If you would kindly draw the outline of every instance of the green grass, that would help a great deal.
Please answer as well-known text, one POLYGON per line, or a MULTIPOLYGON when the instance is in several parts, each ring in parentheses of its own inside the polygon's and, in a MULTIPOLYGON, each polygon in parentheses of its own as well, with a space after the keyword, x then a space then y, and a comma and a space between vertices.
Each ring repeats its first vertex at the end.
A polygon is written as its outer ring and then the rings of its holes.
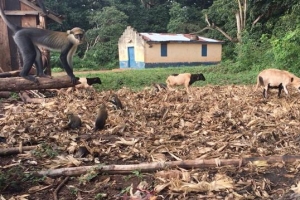
POLYGON ((115 90, 119 89, 123 87, 127 87, 135 91, 143 89, 144 87, 151 86, 152 83, 165 83, 166 78, 171 74, 176 73, 203 73, 207 81, 198 81, 194 83, 194 86, 201 86, 209 84, 214 85, 220 85, 241 84, 243 85, 254 84, 256 80, 257 72, 249 71, 238 73, 231 73, 224 67, 218 65, 216 66, 209 66, 187 67, 178 67, 145 69, 133 70, 129 70, 118 72, 114 71, 95 74, 81 74, 77 71, 77 75, 81 77, 101 77, 102 85, 95 85, 95 88, 100 91, 105 90, 115 90))
MULTIPOLYGON (((97 70, 98 69, 84 68, 74 68, 74 71, 79 72, 81 72, 93 70, 97 70)), ((59 67, 55 67, 51 68, 51 71, 55 73, 56 72, 64 72, 64 69, 59 67)))
POLYGON ((51 72, 63 72, 64 71, 63 68, 57 67, 52 67, 51 70, 51 72))

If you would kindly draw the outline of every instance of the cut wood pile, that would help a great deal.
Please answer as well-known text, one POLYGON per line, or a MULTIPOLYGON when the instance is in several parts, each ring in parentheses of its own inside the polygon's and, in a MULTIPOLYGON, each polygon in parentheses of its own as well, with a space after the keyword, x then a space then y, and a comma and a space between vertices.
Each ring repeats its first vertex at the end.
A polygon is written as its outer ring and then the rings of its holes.
MULTIPOLYGON (((281 158, 285 155, 292 155, 299 156, 300 130, 300 94, 291 91, 290 97, 277 98, 277 91, 270 92, 269 99, 263 99, 261 91, 253 92, 253 86, 209 86, 202 87, 191 87, 191 94, 187 95, 183 89, 175 91, 157 91, 153 88, 146 88, 138 93, 125 88, 115 92, 122 102, 124 110, 115 110, 109 101, 113 92, 99 92, 79 90, 47 99, 42 104, 14 104, 2 102, 0 106, 0 137, 5 138, 5 142, 0 142, 0 149, 11 147, 17 147, 16 151, 22 147, 38 145, 35 152, 42 152, 48 144, 58 155, 51 157, 38 157, 36 153, 25 151, 26 156, 17 159, 35 161, 36 165, 32 167, 27 162, 28 171, 36 173, 44 172, 50 169, 56 169, 78 167, 81 171, 84 167, 98 165, 97 174, 101 176, 101 167, 119 165, 118 170, 114 171, 113 167, 107 169, 106 174, 117 174, 126 172, 126 166, 145 163, 159 165, 155 170, 149 170, 154 179, 153 183, 138 189, 144 196, 136 199, 159 199, 163 196, 168 199, 189 199, 193 198, 204 199, 287 199, 300 198, 299 169, 299 162, 297 158, 289 162, 281 158), (97 108, 101 103, 105 103, 108 111, 108 117, 104 130, 93 132, 97 108), (182 161, 187 160, 196 162, 200 160, 210 160, 210 165, 197 167, 191 165, 176 167, 162 167, 163 163, 182 161), (81 129, 72 130, 64 128, 68 122, 66 112, 75 112, 83 121, 81 129), (243 162, 242 158, 251 158, 262 157, 262 159, 254 159, 243 162), (265 161, 265 157, 276 158, 274 162, 265 161), (231 159, 233 163, 225 161, 231 159)), ((92 172, 90 170, 73 172, 78 175, 92 172)), ((133 191, 137 188, 132 188, 131 199, 137 194, 133 191)), ((124 180, 124 184, 131 185, 124 180)), ((134 167, 129 169, 134 172, 134 167)))

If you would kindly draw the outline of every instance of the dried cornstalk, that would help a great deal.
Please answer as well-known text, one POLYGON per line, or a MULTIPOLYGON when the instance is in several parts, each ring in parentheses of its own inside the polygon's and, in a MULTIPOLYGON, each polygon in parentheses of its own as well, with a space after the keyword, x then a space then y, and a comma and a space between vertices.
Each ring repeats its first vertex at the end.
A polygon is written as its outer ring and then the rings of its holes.
POLYGON ((230 165, 239 167, 246 164, 250 162, 265 162, 269 164, 280 162, 291 163, 296 161, 300 159, 300 156, 288 155, 282 156, 257 157, 244 158, 240 159, 202 159, 179 161, 157 162, 136 164, 128 165, 102 165, 86 166, 69 168, 51 169, 43 171, 35 172, 29 172, 37 176, 48 176, 52 177, 61 176, 72 176, 84 174, 91 170, 96 170, 100 173, 101 172, 112 174, 126 174, 130 173, 135 170, 138 170, 142 172, 149 172, 153 171, 160 170, 167 168, 179 167, 187 169, 196 168, 217 167, 222 166, 226 166, 230 165))
POLYGON ((0 149, 0 156, 6 155, 10 155, 14 154, 23 153, 25 151, 29 151, 37 148, 37 146, 19 146, 21 147, 16 147, 4 148, 0 149))
POLYGON ((25 92, 20 92, 19 95, 23 102, 26 103, 33 103, 40 104, 45 102, 45 99, 43 98, 32 98, 25 92))

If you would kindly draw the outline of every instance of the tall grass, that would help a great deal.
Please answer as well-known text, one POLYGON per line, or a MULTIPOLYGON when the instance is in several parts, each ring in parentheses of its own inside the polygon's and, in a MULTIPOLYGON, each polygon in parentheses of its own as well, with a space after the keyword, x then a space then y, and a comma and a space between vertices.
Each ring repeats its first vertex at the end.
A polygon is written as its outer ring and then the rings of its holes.
POLYGON ((102 85, 95 85, 95 88, 100 91, 105 90, 117 90, 123 87, 129 88, 133 90, 140 90, 147 86, 151 86, 152 83, 165 83, 166 78, 171 74, 176 73, 203 73, 207 81, 198 81, 193 85, 197 86, 201 86, 209 84, 214 85, 220 85, 241 84, 243 85, 254 84, 256 80, 257 72, 251 71, 245 71, 237 73, 232 73, 226 69, 228 67, 224 66, 217 65, 215 66, 209 66, 187 67, 176 67, 164 68, 142 69, 137 70, 137 69, 128 70, 120 71, 102 72, 90 74, 84 74, 80 72, 76 72, 76 75, 82 77, 101 77, 102 85))

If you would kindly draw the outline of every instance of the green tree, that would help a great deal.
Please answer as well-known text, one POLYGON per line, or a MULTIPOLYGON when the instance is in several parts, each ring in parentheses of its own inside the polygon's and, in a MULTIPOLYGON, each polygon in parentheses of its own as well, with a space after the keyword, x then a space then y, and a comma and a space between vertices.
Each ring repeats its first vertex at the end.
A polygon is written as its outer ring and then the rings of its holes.
POLYGON ((168 32, 175 33, 193 33, 198 31, 200 26, 204 26, 204 22, 200 20, 198 20, 202 18, 202 14, 195 5, 189 6, 183 6, 179 3, 175 2, 173 2, 169 11, 170 15, 170 19, 168 25, 168 32))
MULTIPOLYGON (((258 28, 265 34, 272 34, 274 28, 278 22, 279 19, 287 14, 292 13, 290 12, 294 9, 294 5, 299 4, 298 0, 283 0, 279 1, 271 0, 267 0, 263 1, 259 0, 252 0, 247 2, 249 2, 249 20, 250 18, 252 24, 251 25, 253 29, 257 23, 261 23, 260 24, 258 28)), ((293 19, 291 22, 294 23, 293 19)), ((258 31, 256 28, 255 32, 258 31)))
POLYGON ((281 16, 277 21, 274 26, 273 33, 270 39, 270 42, 272 46, 271 50, 274 56, 274 62, 277 67, 283 69, 290 70, 296 73, 300 74, 299 71, 300 62, 299 58, 300 46, 299 47, 300 39, 300 24, 299 26, 300 18, 300 4, 298 1, 287 11, 285 15, 281 16))
POLYGON ((185 24, 186 24, 188 20, 187 13, 187 9, 186 7, 182 7, 181 4, 180 4, 175 1, 174 1, 171 6, 169 13, 170 13, 170 20, 167 27, 168 28, 168 32, 175 33, 184 33, 185 31, 185 24))
POLYGON ((277 38, 275 37, 271 39, 272 48, 274 55, 275 60, 274 61, 275 64, 278 68, 291 70, 295 72, 299 73, 299 69, 300 63, 299 56, 300 46, 299 48, 300 38, 300 26, 299 26, 294 30, 293 30, 286 32, 285 36, 281 38, 277 38))
POLYGON ((87 50, 85 55, 84 60, 91 60, 98 64, 103 66, 99 68, 111 68, 116 67, 118 59, 118 40, 127 26, 127 21, 128 17, 124 12, 119 11, 116 7, 112 6, 110 7, 105 7, 100 11, 95 11, 91 14, 89 18, 91 23, 94 27, 86 32, 87 40, 87 50))
MULTIPOLYGON (((166 3, 157 5, 149 9, 148 8, 146 14, 147 18, 146 21, 144 23, 148 24, 148 25, 144 31, 147 32, 153 32, 162 33, 167 32, 167 26, 170 18, 169 13, 169 4, 168 2, 166 3)), ((144 13, 141 13, 141 17, 143 14, 144 13)))
POLYGON ((128 17, 128 23, 133 27, 140 32, 167 32, 167 25, 169 21, 169 1, 164 2, 143 0, 132 0, 128 1, 116 0, 111 4, 120 10, 125 13, 128 17))

